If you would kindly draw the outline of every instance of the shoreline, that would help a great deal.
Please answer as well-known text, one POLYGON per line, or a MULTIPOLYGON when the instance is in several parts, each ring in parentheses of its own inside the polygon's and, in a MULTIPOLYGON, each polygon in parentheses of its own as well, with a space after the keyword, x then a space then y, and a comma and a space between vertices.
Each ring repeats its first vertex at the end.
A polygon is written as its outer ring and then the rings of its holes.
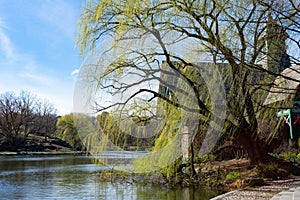
MULTIPOLYGON (((220 188, 217 187, 212 190, 226 192, 212 198, 212 200, 238 200, 242 199, 245 200, 260 199, 265 200, 270 199, 275 196, 279 193, 294 188, 300 187, 300 176, 293 176, 289 179, 273 180, 265 180, 264 185, 260 186, 248 186, 230 191, 230 189, 225 187, 224 186, 220 188)), ((170 187, 178 185, 185 187, 193 187, 196 180, 190 182, 188 177, 182 176, 178 176, 174 179, 169 181, 160 176, 156 174, 152 175, 143 174, 143 175, 121 173, 117 170, 112 169, 110 170, 105 170, 99 174, 100 180, 105 181, 125 181, 129 183, 128 180, 135 182, 145 182, 150 183, 156 185, 161 185, 159 184, 167 185, 170 187)), ((20 151, 18 152, 4 151, 0 152, 0 156, 30 156, 34 155, 41 156, 70 155, 87 155, 87 152, 77 151, 20 151)), ((205 188, 213 188, 200 184, 205 188)))
POLYGON ((86 155, 86 153, 85 152, 77 151, 45 151, 38 152, 28 151, 13 152, 7 151, 3 151, 5 152, 0 152, 0 156, 19 156, 36 155, 86 155))
MULTIPOLYGON (((275 180, 265 180, 264 185, 260 186, 248 186, 230 191, 225 188, 213 188, 200 184, 204 188, 211 188, 209 189, 216 192, 220 192, 218 196, 211 198, 211 200, 241 200, 239 199, 248 200, 257 199, 268 200, 279 194, 281 192, 287 191, 292 188, 300 187, 300 176, 293 176, 289 179, 275 180)), ((127 174, 116 170, 110 169, 112 170, 105 170, 98 174, 101 181, 108 181, 112 182, 119 181, 124 181, 129 184, 136 182, 145 182, 149 184, 160 185, 164 185, 168 187, 173 187, 177 185, 181 185, 183 187, 195 187, 195 186, 193 181, 189 181, 188 177, 183 176, 179 176, 175 179, 169 181, 160 176, 156 174, 152 175, 142 174, 127 174)), ((43 151, 39 152, 23 151, 18 152, 4 151, 5 152, 0 152, 0 156, 30 156, 34 155, 41 156, 69 155, 87 155, 86 152, 78 151, 43 151)))

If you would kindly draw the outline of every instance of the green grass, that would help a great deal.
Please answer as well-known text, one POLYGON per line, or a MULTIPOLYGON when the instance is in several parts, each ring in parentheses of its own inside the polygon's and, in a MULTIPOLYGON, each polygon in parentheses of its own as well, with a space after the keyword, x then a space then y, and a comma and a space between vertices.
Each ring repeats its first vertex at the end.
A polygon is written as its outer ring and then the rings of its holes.
POLYGON ((234 172, 230 172, 226 175, 226 179, 235 179, 241 177, 241 174, 237 172, 233 171, 234 172))

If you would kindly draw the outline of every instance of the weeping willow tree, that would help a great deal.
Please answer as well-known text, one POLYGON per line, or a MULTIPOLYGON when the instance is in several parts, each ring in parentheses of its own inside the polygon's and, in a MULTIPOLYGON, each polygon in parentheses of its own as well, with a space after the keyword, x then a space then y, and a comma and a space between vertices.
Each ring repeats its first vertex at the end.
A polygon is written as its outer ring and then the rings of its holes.
POLYGON ((80 91, 75 97, 82 100, 74 104, 87 103, 79 107, 89 113, 107 111, 117 116, 114 122, 120 129, 137 137, 150 137, 156 134, 155 147, 150 159, 145 158, 144 166, 156 169, 170 164, 182 155, 180 135, 183 126, 187 126, 191 135, 190 145, 196 142, 201 143, 198 155, 204 155, 210 151, 220 136, 220 133, 231 136, 244 147, 248 154, 252 164, 269 161, 273 158, 269 154, 273 147, 271 141, 280 128, 275 117, 275 111, 287 104, 280 103, 265 106, 264 102, 276 77, 281 76, 287 79, 293 79, 282 75, 280 67, 286 68, 291 63, 299 63, 299 36, 294 33, 299 33, 299 2, 291 0, 256 1, 184 0, 166 1, 105 0, 101 1, 89 1, 83 10, 79 22, 78 44, 83 55, 89 54, 84 68, 81 72, 77 87, 80 91), (283 56, 288 56, 291 60, 285 61, 283 56), (290 49, 285 46, 289 41, 290 49))
POLYGON ((74 118, 73 113, 70 113, 58 118, 56 125, 56 134, 55 132, 56 137, 57 137, 65 141, 69 144, 74 148, 78 150, 82 150, 83 146, 76 129, 74 122, 74 118))
MULTIPOLYGON (((131 135, 127 134, 117 125, 116 120, 110 113, 106 112, 103 112, 97 116, 97 122, 102 131, 102 134, 107 135, 109 140, 114 144, 117 146, 121 147, 126 150, 146 150, 152 147, 155 140, 156 139, 151 137, 149 138, 142 138, 134 137, 131 135)), ((132 119, 137 123, 143 124, 146 122, 142 119, 138 119, 134 118, 132 119)))

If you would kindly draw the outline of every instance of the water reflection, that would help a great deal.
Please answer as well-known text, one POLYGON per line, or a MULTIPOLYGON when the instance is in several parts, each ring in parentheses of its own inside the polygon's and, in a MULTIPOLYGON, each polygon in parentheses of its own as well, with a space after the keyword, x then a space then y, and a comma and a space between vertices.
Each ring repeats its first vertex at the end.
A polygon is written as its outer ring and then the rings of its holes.
POLYGON ((120 183, 100 182, 98 171, 108 168, 103 166, 94 164, 93 158, 82 156, 46 156, 4 157, 0 157, 0 199, 20 199, 24 200, 51 199, 111 199, 126 200, 145 199, 154 200, 161 199, 165 200, 182 199, 186 200, 199 199, 208 199, 216 194, 210 191, 203 191, 190 188, 184 188, 178 187, 172 189, 160 186, 146 185, 134 183, 133 184, 124 182, 120 183))

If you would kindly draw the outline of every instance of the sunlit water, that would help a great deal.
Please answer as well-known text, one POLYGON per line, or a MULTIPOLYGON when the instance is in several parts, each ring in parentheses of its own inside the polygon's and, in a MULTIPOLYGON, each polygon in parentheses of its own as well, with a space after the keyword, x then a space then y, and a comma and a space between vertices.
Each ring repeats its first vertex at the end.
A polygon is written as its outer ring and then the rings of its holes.
MULTIPOLYGON (((108 168, 95 163, 92 157, 65 155, 59 156, 0 156, 0 199, 7 200, 21 199, 28 200, 53 199, 78 199, 82 200, 89 199, 133 200, 138 199, 147 199, 156 200, 161 199, 166 200, 181 199, 185 200, 194 199, 208 199, 216 194, 216 192, 199 190, 195 189, 178 187, 174 188, 168 188, 162 185, 152 185, 139 183, 117 182, 119 183, 100 182, 98 172, 108 168)), ((119 157, 112 152, 105 156, 119 157)))

